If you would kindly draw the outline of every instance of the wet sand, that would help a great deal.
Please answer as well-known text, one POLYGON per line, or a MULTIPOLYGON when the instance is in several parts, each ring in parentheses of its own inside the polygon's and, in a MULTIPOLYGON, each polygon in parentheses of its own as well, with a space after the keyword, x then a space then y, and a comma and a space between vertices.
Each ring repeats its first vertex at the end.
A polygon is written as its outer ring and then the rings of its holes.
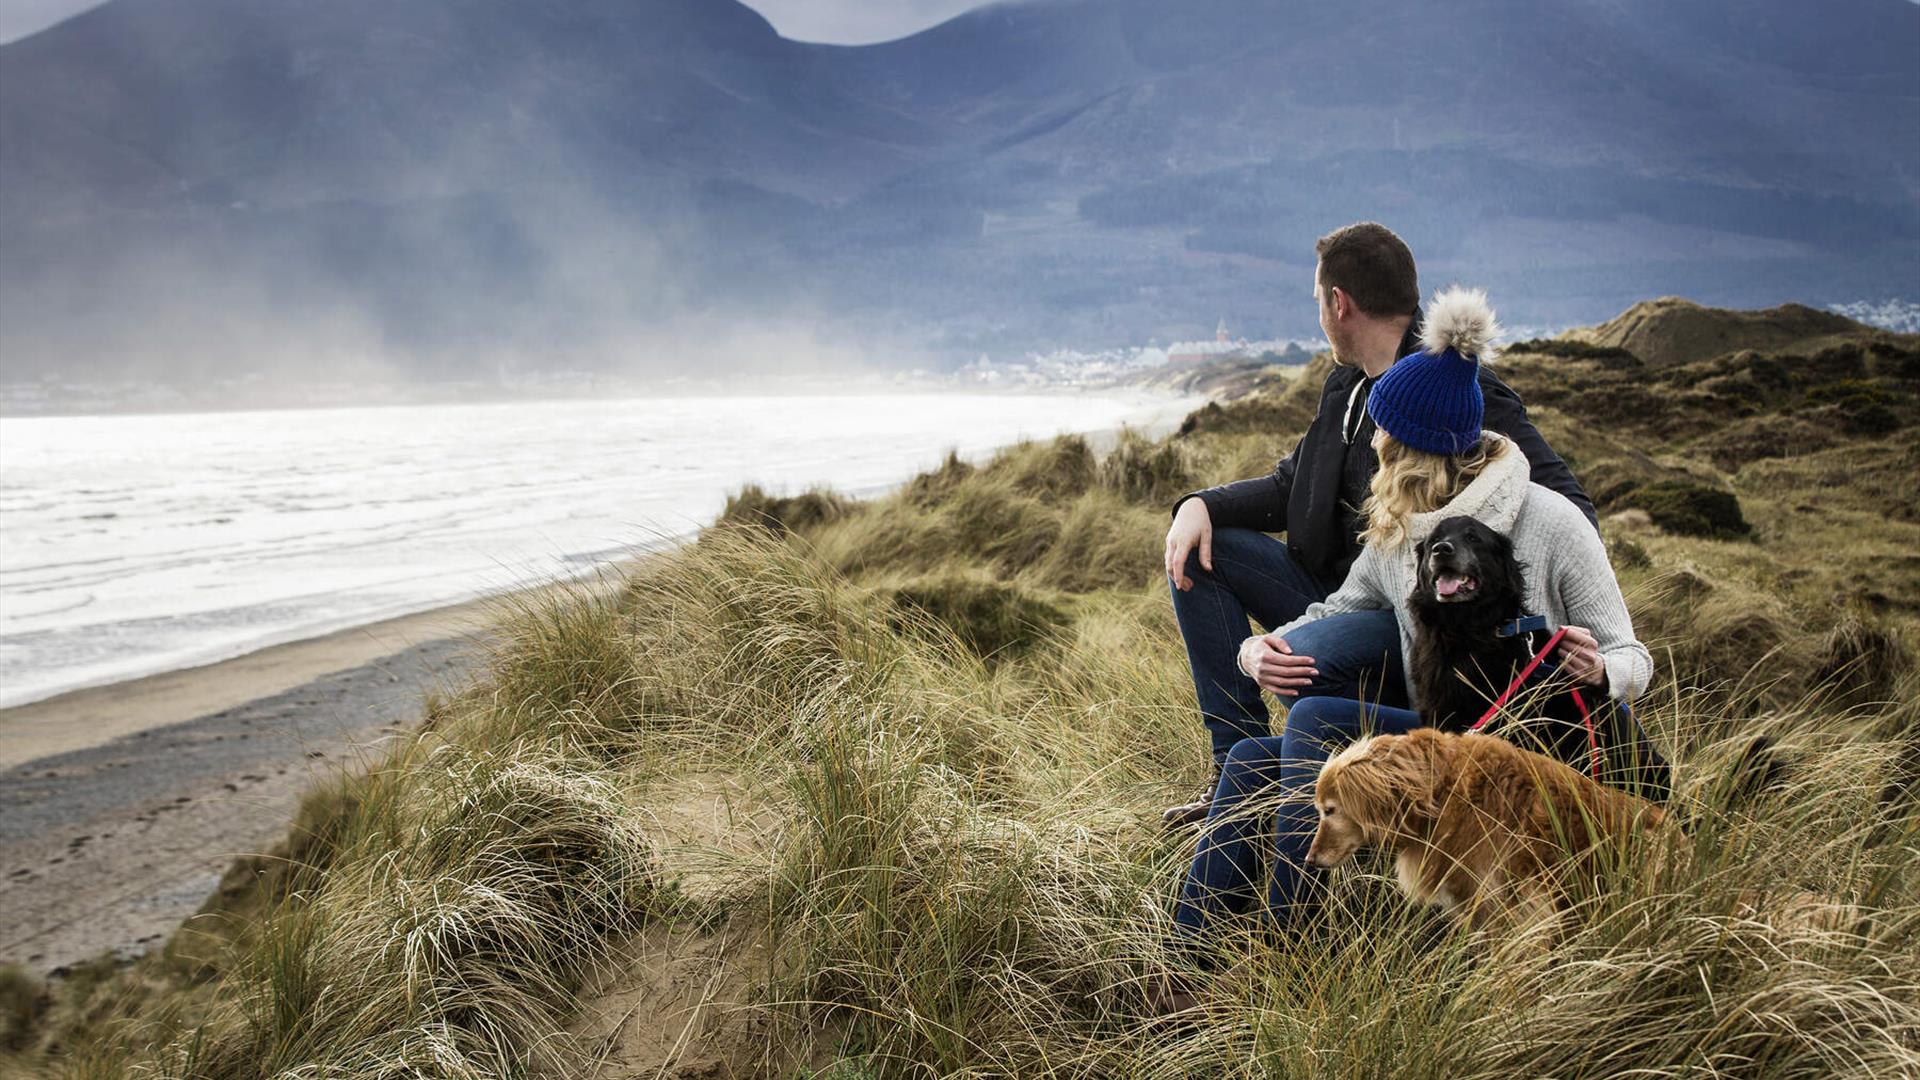
POLYGON ((395 656, 423 643, 475 632, 487 625, 490 599, 482 599, 344 630, 314 638, 266 648, 225 661, 61 694, 41 701, 0 710, 0 770, 10 770, 29 761, 99 746, 138 732, 201 718, 288 690, 328 674, 395 656))
MULTIPOLYGON (((381 754, 382 739, 418 719, 424 694, 463 683, 479 663, 481 649, 471 630, 427 638, 354 664, 353 657, 396 640, 388 629, 363 628, 368 641, 301 643, 255 655, 140 682, 161 684, 150 712, 132 683, 63 696, 66 713, 39 708, 58 729, 45 738, 68 747, 0 772, 0 958, 42 973, 110 951, 129 958, 159 944, 203 903, 235 856, 269 850, 282 836, 305 788, 329 770, 363 767, 381 754), (201 716, 113 735, 132 721, 98 723, 103 737, 90 738, 88 719, 125 707, 148 719, 212 707, 201 716), (318 667, 336 669, 298 682, 318 667)), ((406 635, 467 620, 441 612, 438 619, 411 618, 406 635)))

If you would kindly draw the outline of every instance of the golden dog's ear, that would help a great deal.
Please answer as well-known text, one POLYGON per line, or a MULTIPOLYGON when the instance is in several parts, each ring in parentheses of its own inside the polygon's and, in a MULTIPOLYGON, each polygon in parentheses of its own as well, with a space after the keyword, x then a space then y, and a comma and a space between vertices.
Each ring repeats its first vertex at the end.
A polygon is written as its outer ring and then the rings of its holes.
POLYGON ((1433 819, 1439 815, 1439 734, 1426 729, 1419 729, 1407 734, 1378 736, 1370 740, 1365 754, 1352 762, 1350 768, 1361 772, 1372 795, 1406 806, 1416 816, 1433 819))

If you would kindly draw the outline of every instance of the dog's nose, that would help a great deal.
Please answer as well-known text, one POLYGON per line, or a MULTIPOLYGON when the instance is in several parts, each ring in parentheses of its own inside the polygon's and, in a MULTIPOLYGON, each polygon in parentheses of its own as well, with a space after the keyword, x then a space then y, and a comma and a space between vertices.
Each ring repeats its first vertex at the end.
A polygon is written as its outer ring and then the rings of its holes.
POLYGON ((1432 544, 1429 550, 1431 555, 1436 556, 1442 556, 1451 554, 1454 550, 1454 546, 1449 541, 1441 540, 1432 544))

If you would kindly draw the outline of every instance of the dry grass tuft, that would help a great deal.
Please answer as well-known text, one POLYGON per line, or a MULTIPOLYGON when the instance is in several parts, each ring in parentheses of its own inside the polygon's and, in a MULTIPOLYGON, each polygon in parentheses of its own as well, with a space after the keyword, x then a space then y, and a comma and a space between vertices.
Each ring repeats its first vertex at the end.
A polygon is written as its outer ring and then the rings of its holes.
POLYGON ((755 525, 783 533, 803 530, 843 518, 858 505, 826 489, 813 489, 796 496, 773 496, 756 485, 749 485, 728 499, 717 523, 723 525, 755 525))
POLYGON ((1130 429, 1123 432, 1116 445, 1099 464, 1100 485, 1130 502, 1166 503, 1199 486, 1193 466, 1193 454, 1187 444, 1172 440, 1150 440, 1130 429))
POLYGON ((1071 621, 1062 609, 1022 589, 988 579, 944 578, 917 581, 893 590, 891 600, 899 611, 898 628, 915 630, 935 648, 954 640, 991 663, 1026 656, 1045 644, 1071 621))
POLYGON ((1912 655, 1898 635, 1883 623, 1864 619, 1856 612, 1850 612, 1827 633, 1824 646, 1814 662, 1811 677, 1814 683, 1830 687, 1833 698, 1838 702, 1850 705, 1893 702, 1900 683, 1915 670, 1912 655))
POLYGON ((18 1053, 27 1050, 37 1039, 52 1001, 43 981, 21 968, 11 965, 0 968, 0 1054, 18 1053))

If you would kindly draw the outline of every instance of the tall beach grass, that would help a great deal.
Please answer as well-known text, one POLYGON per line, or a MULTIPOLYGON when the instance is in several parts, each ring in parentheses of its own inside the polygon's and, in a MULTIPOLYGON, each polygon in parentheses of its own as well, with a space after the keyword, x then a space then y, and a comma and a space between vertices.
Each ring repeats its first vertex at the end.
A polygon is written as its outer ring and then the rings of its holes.
POLYGON ((1756 539, 1695 540, 1609 523, 1634 613, 1664 672, 1639 714, 1676 759, 1687 859, 1620 859, 1583 884, 1550 949, 1462 933, 1401 900, 1375 862, 1333 875, 1313 926, 1278 935, 1249 918, 1199 958, 1169 947, 1170 902, 1193 838, 1161 829, 1159 810, 1194 793, 1211 770, 1158 559, 1169 499, 1189 486, 1271 468, 1273 446, 1215 410, 1206 430, 1158 441, 1128 435, 1106 456, 1071 438, 1014 447, 980 467, 954 460, 877 502, 743 492, 696 544, 652 558, 609 587, 527 601, 506 612, 487 674, 458 695, 436 701, 386 759, 313 792, 277 857, 249 863, 161 955, 47 993, 5 987, 0 1066, 58 1077, 246 1078, 631 1076, 994 1077, 1881 1077, 1920 1074, 1920 726, 1911 619, 1837 598, 1824 610, 1748 587, 1755 560, 1811 558, 1762 511, 1756 539), (623 971, 662 948, 740 941, 696 989, 636 997, 615 1026, 583 1020, 623 971), (1174 1023, 1150 1016, 1148 989, 1169 972, 1199 982, 1203 1009, 1174 1023), (1736 764, 1758 734, 1771 735, 1783 767, 1775 784, 1736 784, 1736 764))

